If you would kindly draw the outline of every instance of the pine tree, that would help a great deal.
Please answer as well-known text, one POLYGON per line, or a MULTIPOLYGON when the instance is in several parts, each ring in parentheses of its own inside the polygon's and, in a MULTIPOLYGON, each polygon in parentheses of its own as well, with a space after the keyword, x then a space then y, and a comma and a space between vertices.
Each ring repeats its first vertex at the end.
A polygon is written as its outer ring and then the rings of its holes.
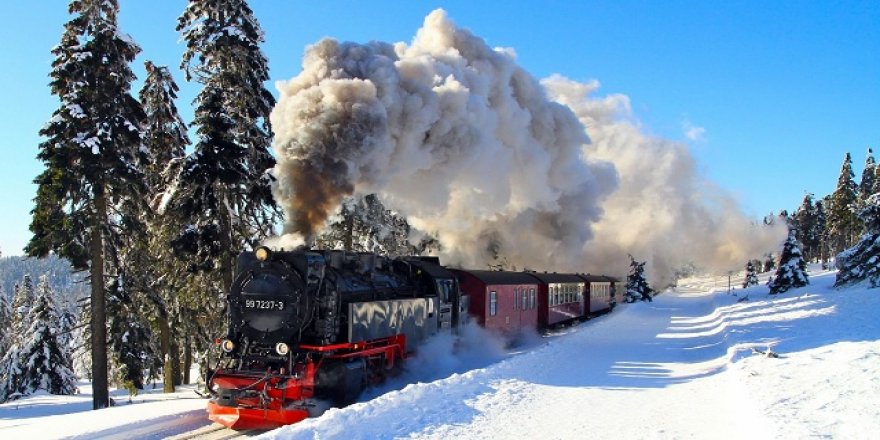
POLYGON ((876 172, 875 168, 876 168, 875 160, 872 153, 872 149, 868 147, 865 163, 860 182, 858 192, 860 202, 864 202, 873 194, 874 184, 875 186, 874 177, 876 172))
POLYGON ((854 181, 854 175, 850 155, 846 153, 838 181, 837 187, 830 197, 830 206, 826 206, 827 210, 827 227, 831 254, 836 254, 851 246, 860 232, 859 222, 854 210, 856 206, 858 195, 858 188, 854 181))
POLYGON ((47 168, 34 180, 38 187, 31 227, 33 235, 26 249, 28 255, 43 257, 53 253, 68 259, 76 270, 90 270, 91 293, 90 304, 92 351, 93 409, 109 406, 106 339, 105 279, 116 274, 105 273, 106 251, 119 249, 120 236, 131 231, 139 221, 132 213, 142 211, 140 195, 144 187, 143 177, 137 166, 145 160, 141 155, 140 125, 144 115, 141 106, 130 94, 130 85, 135 77, 128 65, 141 49, 127 36, 120 32, 117 25, 118 0, 73 0, 68 8, 73 17, 67 24, 59 45, 51 51, 56 56, 51 73, 51 90, 60 100, 60 106, 40 133, 47 140, 41 144, 38 156, 47 168))
MULTIPOLYGON (((0 353, 6 353, 8 350, 12 342, 12 311, 6 294, 4 291, 2 286, 0 286, 0 353)), ((0 377, 2 377, 2 372, 0 372, 0 377)))
POLYGON ((394 256, 411 255, 415 252, 415 246, 410 244, 409 239, 410 227, 406 218, 391 210, 387 210, 375 193, 364 196, 350 197, 345 199, 341 205, 339 215, 334 219, 330 221, 325 229, 316 239, 317 248, 330 249, 341 249, 357 252, 372 252, 384 255, 394 256))
POLYGON ((147 76, 139 95, 145 113, 144 134, 144 146, 148 154, 148 164, 144 167, 149 193, 150 205, 154 211, 162 211, 164 197, 179 173, 189 140, 186 125, 180 116, 175 103, 179 89, 167 66, 157 66, 146 60, 145 65, 147 76))
POLYGON ((831 258, 830 249, 831 249, 829 236, 828 233, 827 207, 830 200, 830 195, 826 195, 822 200, 817 200, 815 204, 816 212, 816 217, 815 232, 812 234, 819 237, 818 255, 819 260, 826 262, 831 258))
POLYGON ((13 334, 18 335, 22 334, 24 329, 22 327, 26 325, 26 319, 34 302, 35 296, 35 292, 32 279, 30 274, 25 274, 22 279, 21 283, 16 285, 14 289, 12 308, 12 320, 11 322, 13 334))
POLYGON ((626 294, 626 302, 631 303, 637 300, 646 300, 651 301, 651 296, 653 291, 648 284, 644 274, 646 262, 638 262, 630 255, 631 261, 629 273, 627 277, 626 294))
POLYGON ((194 79, 204 86, 195 101, 195 119, 193 123, 197 130, 198 140, 193 153, 186 160, 172 204, 182 218, 191 220, 175 242, 176 249, 190 257, 192 271, 220 272, 217 277, 221 290, 229 287, 232 281, 234 256, 247 245, 252 246, 271 234, 279 212, 270 191, 270 178, 266 171, 274 166, 274 160, 269 151, 271 135, 269 116, 275 100, 263 84, 268 78, 268 62, 258 46, 265 37, 246 0, 213 1, 209 0, 190 0, 176 26, 187 46, 181 64, 188 81, 194 79))
POLYGON ((803 201, 801 205, 792 217, 792 226, 797 232, 797 239, 803 246, 803 252, 806 260, 811 261, 819 256, 821 241, 821 230, 818 224, 820 220, 818 208, 813 201, 813 195, 808 193, 804 197, 803 201))
POLYGON ((60 318, 54 304, 52 291, 48 283, 47 276, 42 276, 37 291, 37 296, 34 306, 29 312, 27 318, 28 328, 21 339, 13 345, 3 358, 4 370, 6 374, 0 387, 0 400, 13 399, 40 390, 44 390, 52 394, 72 394, 76 392, 76 378, 72 371, 69 353, 63 345, 59 343, 58 337, 64 330, 59 326, 60 318))
POLYGON ((859 214, 865 225, 866 233, 856 245, 844 251, 837 256, 836 263, 838 270, 835 283, 836 287, 868 280, 871 287, 880 286, 880 194, 874 194, 866 200, 866 205, 859 214))
POLYGON ((770 294, 775 294, 784 292, 792 288, 802 287, 809 284, 806 262, 803 258, 794 230, 790 230, 788 238, 784 244, 777 269, 772 279, 768 284, 770 290, 770 294))
POLYGON ((136 290, 122 284, 123 278, 117 281, 110 287, 108 306, 109 341, 111 353, 113 354, 114 375, 118 381, 131 395, 135 395, 143 388, 148 369, 154 364, 157 357, 151 346, 152 335, 148 324, 145 320, 145 311, 135 299, 136 290))
POLYGON ((870 190, 870 194, 864 198, 866 199, 872 195, 880 192, 880 166, 874 165, 873 187, 870 190))
POLYGON ((743 288, 746 288, 750 286, 757 285, 758 281, 757 275, 754 264, 750 260, 746 266, 745 272, 746 270, 745 278, 743 284, 743 288))
POLYGON ((146 263, 135 282, 148 298, 147 313, 154 322, 159 334, 159 355, 155 369, 164 364, 164 392, 173 392, 176 377, 172 368, 178 357, 171 349, 176 340, 171 336, 178 331, 174 326, 179 309, 175 304, 181 285, 180 280, 186 278, 185 264, 174 256, 170 243, 179 229, 183 228, 186 220, 175 216, 177 211, 165 209, 179 178, 188 141, 186 126, 179 114, 175 104, 178 88, 167 67, 155 65, 148 61, 146 65, 147 77, 140 95, 146 114, 145 145, 150 154, 150 160, 145 169, 149 190, 147 196, 151 208, 147 214, 147 233, 139 247, 142 260, 146 263))

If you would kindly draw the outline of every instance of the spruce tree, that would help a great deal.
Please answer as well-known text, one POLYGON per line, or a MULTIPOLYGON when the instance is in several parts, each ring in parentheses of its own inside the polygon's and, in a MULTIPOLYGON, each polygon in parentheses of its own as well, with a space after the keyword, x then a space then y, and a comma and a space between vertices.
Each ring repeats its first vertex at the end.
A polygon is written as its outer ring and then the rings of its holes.
POLYGON ((859 214, 865 225, 866 233, 856 245, 844 251, 837 256, 836 263, 838 270, 835 283, 836 287, 868 280, 871 287, 880 286, 880 194, 874 194, 866 200, 866 205, 859 214))
POLYGON ((120 385, 128 391, 130 395, 135 395, 143 388, 148 369, 154 364, 157 357, 151 346, 152 335, 148 324, 145 320, 146 311, 136 298, 137 290, 122 283, 129 278, 119 278, 110 287, 108 307, 109 342, 113 360, 115 377, 120 385))
POLYGON ((870 194, 863 199, 865 199, 876 193, 880 192, 880 166, 874 165, 873 187, 870 190, 870 194))
POLYGON ((147 74, 144 85, 139 94, 140 100, 145 113, 145 119, 143 135, 145 148, 148 153, 148 162, 144 168, 149 194, 148 198, 153 211, 160 211, 163 204, 163 198, 179 172, 189 140, 186 125, 180 116, 175 103, 179 89, 167 66, 157 66, 146 60, 145 67, 147 74))
POLYGON ((410 227, 405 217, 385 208, 375 193, 364 196, 359 196, 346 198, 341 205, 339 214, 329 222, 326 228, 316 239, 316 247, 326 249, 341 249, 357 252, 371 252, 391 256, 412 255, 415 251, 415 246, 410 244, 409 239, 410 227))
POLYGON ((178 213, 166 208, 180 174, 186 147, 189 142, 186 126, 179 114, 175 102, 179 89, 167 67, 154 65, 149 60, 146 64, 147 76, 140 97, 146 113, 144 144, 150 155, 145 171, 148 188, 147 198, 151 208, 147 213, 147 233, 140 244, 142 259, 146 263, 137 280, 149 300, 148 314, 154 322, 159 334, 159 365, 163 365, 164 392, 173 392, 176 377, 172 368, 178 361, 176 351, 171 347, 177 340, 171 335, 179 331, 174 324, 180 308, 175 305, 181 286, 181 280, 189 277, 185 272, 185 264, 174 256, 170 243, 175 235, 185 225, 185 220, 174 215, 178 213))
POLYGON ((61 320, 55 307, 52 290, 49 286, 47 276, 42 276, 40 281, 34 306, 29 312, 27 318, 27 330, 5 355, 3 359, 4 370, 6 375, 0 388, 0 399, 4 400, 30 394, 38 390, 44 390, 52 394, 62 394, 67 395, 76 393, 76 378, 71 369, 70 357, 66 347, 59 343, 58 336, 64 331, 59 325, 61 320))
POLYGON ((778 266, 774 275, 768 285, 770 289, 770 294, 775 294, 784 292, 792 288, 802 287, 809 284, 806 262, 803 258, 794 230, 790 230, 789 235, 783 247, 778 266))
POLYGON ((745 271, 745 278, 743 284, 743 288, 746 288, 750 286, 757 285, 758 283, 757 273, 756 272, 755 267, 752 261, 749 261, 746 266, 745 271))
POLYGON ((651 301, 651 296, 653 292, 645 278, 644 271, 645 262, 638 262, 630 255, 631 260, 630 269, 627 277, 626 292, 626 302, 631 303, 640 300, 646 300, 651 301))
POLYGON ((872 149, 868 147, 865 163, 858 190, 859 200, 864 203, 874 192, 873 192, 875 184, 874 180, 876 171, 876 167, 875 160, 872 153, 872 149))
POLYGON ((813 234, 819 237, 818 253, 818 257, 821 261, 826 262, 831 258, 830 249, 831 247, 828 233, 827 218, 827 207, 830 199, 830 195, 826 195, 822 200, 817 200, 815 205, 816 211, 816 218, 815 231, 813 234))
MULTIPOLYGON (((3 289, 2 285, 0 285, 0 353, 6 353, 8 350, 12 342, 12 310, 6 294, 3 289)), ((0 372, 0 377, 2 377, 2 372, 0 372)))
POLYGON ((22 334, 23 330, 22 326, 26 325, 26 318, 34 302, 35 296, 35 292, 32 279, 30 274, 25 274, 21 282, 15 286, 13 295, 11 324, 14 335, 22 334))
POLYGON ((813 195, 808 193, 804 197, 803 201, 801 205, 792 217, 792 226, 797 232, 797 237, 800 243, 802 243, 804 256, 806 260, 811 261, 818 257, 822 231, 819 227, 819 211, 813 201, 813 195))
POLYGON ((859 222, 855 212, 858 193, 858 189, 854 177, 850 155, 846 153, 836 188, 830 197, 830 206, 826 206, 827 210, 827 230, 830 249, 832 255, 837 254, 851 245, 860 232, 859 222))
POLYGON ((186 46, 181 65, 188 81, 194 79, 203 86, 195 101, 195 119, 193 123, 198 137, 193 154, 186 159, 171 207, 190 223, 181 231, 174 248, 190 257, 192 271, 219 272, 220 289, 227 289, 232 283, 234 256, 248 245, 252 246, 271 234, 279 213, 271 193, 268 170, 274 166, 274 160, 269 151, 271 136, 269 116, 275 100, 263 84, 268 78, 268 62, 258 46, 264 39, 262 30, 245 0, 190 0, 177 25, 186 46))
POLYGON ((59 45, 51 51, 55 56, 51 73, 51 92, 60 99, 60 105, 40 133, 46 140, 41 144, 38 157, 47 168, 34 181, 38 185, 31 227, 33 235, 25 250, 30 256, 44 257, 52 253, 68 259, 76 270, 89 270, 91 287, 90 308, 93 409, 109 406, 106 339, 105 276, 115 275, 105 272, 106 252, 117 248, 120 235, 130 232, 139 220, 132 213, 142 211, 140 206, 145 182, 137 164, 142 162, 140 125, 144 115, 141 106, 130 94, 130 85, 135 77, 128 65, 141 49, 117 27, 118 0, 73 0, 68 10, 74 17, 67 22, 59 45))

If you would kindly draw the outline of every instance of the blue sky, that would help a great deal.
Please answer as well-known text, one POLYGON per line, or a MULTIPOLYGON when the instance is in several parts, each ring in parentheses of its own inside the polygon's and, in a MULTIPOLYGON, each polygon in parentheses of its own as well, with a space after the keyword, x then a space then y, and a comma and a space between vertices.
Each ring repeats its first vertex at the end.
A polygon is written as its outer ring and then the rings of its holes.
MULTIPOLYGON (((264 50, 269 59, 272 81, 289 79, 298 73, 304 47, 325 36, 352 41, 410 41, 426 14, 439 6, 447 10, 452 20, 486 39, 490 45, 515 48, 520 64, 540 79, 556 72, 576 80, 600 80, 600 96, 615 93, 627 94, 645 130, 654 135, 689 143, 704 174, 737 196, 747 213, 759 217, 771 211, 797 208, 806 190, 820 196, 833 192, 844 153, 851 152, 859 174, 869 145, 880 150, 880 1, 685 1, 663 2, 615 1, 426 2, 420 1, 326 1, 250 0, 267 36, 264 50), (696 142, 685 136, 690 127, 704 130, 696 142)), ((0 16, 7 17, 0 29, 0 133, 0 177, 5 191, 0 200, 0 250, 5 255, 19 255, 29 236, 30 211, 36 188, 31 182, 43 165, 35 159, 40 138, 37 132, 59 104, 47 86, 53 46, 58 43, 67 14, 68 1, 44 0, 30 2, 0 1, 0 16)), ((144 60, 171 66, 183 90, 178 104, 186 121, 192 120, 189 104, 199 88, 185 82, 177 68, 183 48, 173 27, 186 1, 121 1, 120 27, 144 48, 133 67, 142 79, 144 60)))

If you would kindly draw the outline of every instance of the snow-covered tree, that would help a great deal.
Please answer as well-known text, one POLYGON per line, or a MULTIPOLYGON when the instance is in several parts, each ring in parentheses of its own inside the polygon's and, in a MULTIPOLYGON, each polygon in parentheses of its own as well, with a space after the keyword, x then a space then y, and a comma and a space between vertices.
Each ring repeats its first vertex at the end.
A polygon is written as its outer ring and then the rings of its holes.
POLYGON ((12 399, 41 390, 54 394, 70 395, 76 392, 76 378, 71 369, 70 353, 59 341, 59 335, 65 331, 60 325, 61 321, 54 304, 53 293, 44 275, 39 282, 35 304, 28 314, 27 319, 28 326, 27 330, 5 355, 2 362, 5 373, 0 389, 0 400, 12 399))
POLYGON ((173 336, 178 330, 175 325, 180 308, 175 305, 184 280, 190 277, 186 272, 186 263, 175 257, 170 243, 187 223, 188 219, 179 217, 179 212, 166 208, 180 177, 186 148, 189 142, 186 126, 179 114, 175 102, 179 89, 168 68, 164 66, 158 66, 146 61, 147 78, 140 95, 146 114, 145 145, 150 154, 150 161, 145 169, 149 190, 146 196, 152 208, 146 213, 147 233, 139 245, 141 258, 148 262, 134 281, 148 298, 145 312, 158 331, 158 364, 151 367, 151 371, 164 364, 164 392, 174 392, 175 383, 180 383, 172 367, 179 363, 176 345, 178 339, 173 336))
POLYGON ((874 175, 872 181, 874 186, 870 190, 870 194, 863 199, 867 199, 869 196, 880 192, 880 166, 875 165, 873 169, 874 175))
POLYGON ((815 226, 816 230, 813 234, 819 237, 818 253, 817 256, 819 260, 826 262, 831 258, 829 237, 827 223, 827 207, 830 200, 830 195, 826 195, 822 200, 817 200, 815 204, 816 214, 816 222, 815 226))
POLYGON ((409 239, 410 227, 406 218, 391 210, 387 210, 375 194, 371 194, 363 197, 351 197, 344 200, 337 216, 330 221, 325 229, 317 238, 316 243, 317 247, 327 249, 341 249, 358 252, 372 252, 392 256, 410 255, 415 251, 415 247, 410 244, 409 239))
POLYGON ((637 262, 634 257, 630 256, 631 259, 630 270, 627 277, 626 292, 626 302, 631 303, 640 300, 645 300, 652 301, 651 297, 653 293, 653 289, 649 285, 644 274, 646 262, 637 262))
POLYGON ((150 329, 149 324, 145 319, 145 310, 135 297, 138 293, 136 289, 121 284, 124 278, 115 282, 110 288, 108 305, 109 343, 112 355, 114 376, 122 387, 129 391, 129 395, 135 395, 143 388, 147 371, 156 363, 157 355, 154 351, 151 342, 152 335, 150 329))
POLYGON ((860 182, 858 191, 859 201, 864 203, 873 193, 875 183, 874 180, 876 164, 872 153, 872 149, 868 148, 866 156, 866 159, 860 182))
POLYGON ((768 285, 770 289, 770 294, 775 294, 784 292, 792 288, 802 287, 809 284, 806 262, 803 257, 794 230, 790 230, 789 235, 784 245, 776 271, 768 285))
POLYGON ((163 199, 179 173, 189 140, 186 125, 180 116, 175 103, 179 89, 167 66, 157 66, 146 60, 145 65, 147 76, 139 95, 145 114, 145 119, 143 135, 145 148, 148 153, 148 162, 145 167, 145 175, 148 185, 150 206, 156 211, 164 213, 163 199))
MULTIPOLYGON (((0 286, 0 353, 6 353, 12 343, 12 310, 6 294, 4 291, 2 286, 0 286)), ((2 373, 0 373, 0 377, 2 377, 2 373)))
POLYGON ((830 197, 830 206, 826 206, 827 212, 827 233, 832 254, 836 254, 851 246, 861 231, 858 218, 854 210, 858 197, 858 188, 855 182, 850 154, 846 153, 836 188, 830 197))
POLYGON ((12 315, 11 322, 13 335, 18 335, 22 334, 26 319, 33 305, 35 297, 35 292, 33 282, 30 274, 25 274, 22 279, 21 283, 17 284, 14 289, 12 305, 12 315))
POLYGON ((792 227, 796 230, 798 241, 802 244, 804 256, 808 262, 819 257, 822 235, 824 227, 821 223, 819 208, 814 203, 814 199, 812 194, 806 194, 801 205, 792 217, 792 227))
POLYGON ((89 306, 91 312, 93 407, 97 409, 109 406, 106 339, 105 280, 117 274, 105 272, 107 252, 119 249, 119 237, 130 233, 140 220, 131 213, 142 212, 143 176, 137 165, 146 159, 142 157, 140 125, 144 115, 139 103, 130 93, 130 86, 135 77, 128 65, 141 49, 117 26, 118 0, 73 0, 68 10, 74 17, 67 23, 59 45, 51 51, 56 57, 52 65, 50 88, 60 101, 60 106, 40 132, 44 139, 38 156, 46 168, 34 181, 38 186, 31 226, 33 236, 25 249, 29 255, 43 257, 53 253, 68 259, 76 270, 90 270, 91 294, 89 306))
POLYGON ((870 282, 871 287, 877 287, 880 283, 880 193, 873 195, 866 200, 866 204, 860 213, 860 218, 864 222, 866 232, 855 246, 847 249, 838 255, 836 259, 836 265, 838 269, 835 285, 840 286, 867 280, 870 282))
POLYGON ((745 278, 743 284, 743 288, 746 288, 750 286, 756 285, 758 284, 758 280, 756 271, 755 266, 752 261, 749 261, 746 266, 745 271, 745 278))
POLYGON ((235 256, 244 248, 255 245, 271 234, 280 214, 270 191, 270 176, 266 173, 275 163, 269 151, 271 136, 269 115, 276 101, 264 85, 268 78, 268 62, 259 47, 265 37, 246 0, 190 0, 177 25, 186 46, 181 65, 188 81, 194 79, 203 86, 195 101, 195 119, 192 125, 196 128, 198 139, 193 152, 185 161, 178 186, 172 199, 172 208, 189 221, 175 242, 175 248, 190 259, 192 271, 216 272, 216 292, 225 291, 232 283, 235 256))

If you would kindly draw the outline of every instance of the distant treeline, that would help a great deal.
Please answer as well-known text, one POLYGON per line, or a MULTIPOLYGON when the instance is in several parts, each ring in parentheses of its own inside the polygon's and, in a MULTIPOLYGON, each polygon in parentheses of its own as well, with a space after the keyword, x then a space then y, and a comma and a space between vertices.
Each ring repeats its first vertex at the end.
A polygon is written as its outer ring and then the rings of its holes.
POLYGON ((52 290, 57 294, 66 298, 81 298, 88 295, 88 285, 84 282, 86 274, 74 272, 68 261, 52 256, 43 259, 15 256, 0 258, 0 285, 4 294, 11 299, 14 291, 14 286, 22 281, 24 275, 29 274, 35 281, 42 275, 47 275, 52 290))

